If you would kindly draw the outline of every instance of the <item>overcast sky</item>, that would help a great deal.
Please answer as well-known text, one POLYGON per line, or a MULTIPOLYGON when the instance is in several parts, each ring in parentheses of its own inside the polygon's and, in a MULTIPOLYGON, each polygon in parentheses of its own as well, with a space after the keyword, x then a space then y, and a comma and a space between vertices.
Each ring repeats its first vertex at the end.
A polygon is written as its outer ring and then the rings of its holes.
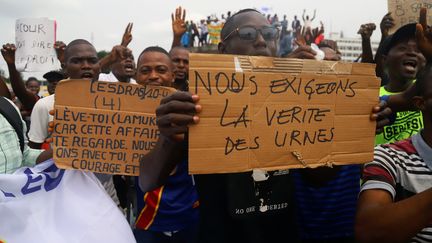
MULTIPOLYGON (((323 20, 326 33, 343 31, 346 37, 358 37, 357 30, 362 23, 373 22, 378 26, 381 19, 387 11, 387 0, 299 0, 295 1, 285 0, 262 1, 254 0, 176 0, 157 0, 153 1, 147 0, 47 0, 0 0, 0 27, 2 31, 0 38, 1 43, 14 42, 15 35, 14 28, 16 19, 30 17, 47 17, 57 21, 57 39, 67 43, 76 38, 92 39, 97 50, 110 50, 113 45, 119 44, 124 30, 128 22, 133 22, 133 40, 130 46, 136 56, 146 47, 152 45, 158 45, 168 49, 172 40, 171 25, 171 14, 178 5, 187 9, 187 19, 198 20, 210 14, 216 14, 217 16, 230 10, 234 12, 244 8, 269 8, 271 13, 277 13, 280 18, 286 13, 290 25, 294 15, 301 17, 304 8, 310 16, 315 8, 317 12, 314 25, 318 25, 323 20)), ((0 58, 0 68, 6 71, 4 59, 0 58)), ((379 39, 380 33, 378 27, 372 38, 379 39)))

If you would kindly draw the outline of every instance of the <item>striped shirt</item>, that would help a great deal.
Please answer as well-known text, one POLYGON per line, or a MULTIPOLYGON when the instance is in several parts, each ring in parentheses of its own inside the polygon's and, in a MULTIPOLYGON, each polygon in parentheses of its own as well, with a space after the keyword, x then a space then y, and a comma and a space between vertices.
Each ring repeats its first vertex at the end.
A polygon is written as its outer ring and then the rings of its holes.
POLYGON ((301 171, 297 170, 293 170, 292 174, 295 185, 295 195, 297 219, 299 232, 302 239, 315 240, 326 240, 330 241, 335 239, 350 238, 354 236, 354 222, 356 210, 357 199, 360 188, 360 165, 348 165, 341 166, 336 177, 328 182, 324 185, 317 187, 311 186, 302 177, 301 171))
MULTIPOLYGON (((363 173, 363 183, 361 191, 372 189, 377 189, 384 190, 390 193, 394 202, 403 200, 432 187, 432 148, 428 146, 419 133, 410 138, 391 144, 380 145, 375 148, 374 161, 365 165, 363 173)), ((410 242, 432 242, 432 224, 430 224, 416 235, 410 242)))
MULTIPOLYGON (((20 148, 20 142, 15 130, 5 117, 2 115, 0 115, 0 174, 10 174, 14 172, 19 168, 25 166, 31 166, 35 165, 36 160, 40 154, 44 150, 31 149, 27 144, 27 138, 25 134, 27 129, 24 121, 22 121, 23 125, 23 130, 25 142, 24 151, 22 152, 20 148)), ((6 99, 8 101, 16 108, 18 114, 20 114, 17 108, 10 100, 6 99)))

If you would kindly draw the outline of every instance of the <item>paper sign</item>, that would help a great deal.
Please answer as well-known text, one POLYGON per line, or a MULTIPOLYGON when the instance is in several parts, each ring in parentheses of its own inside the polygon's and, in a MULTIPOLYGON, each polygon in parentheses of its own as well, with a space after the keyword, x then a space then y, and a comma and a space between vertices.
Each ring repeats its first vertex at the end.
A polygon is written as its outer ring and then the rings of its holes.
POLYGON ((190 92, 198 94, 203 108, 200 114, 200 123, 189 128, 189 171, 193 174, 243 172, 257 168, 271 170, 365 163, 373 159, 375 123, 369 120, 372 107, 378 103, 379 87, 380 81, 375 75, 375 65, 322 61, 262 57, 220 55, 190 54, 190 92))
POLYGON ((392 34, 400 27, 410 23, 414 23, 419 22, 420 10, 423 7, 427 8, 427 12, 428 14, 427 19, 427 23, 432 23, 432 11, 431 13, 432 6, 432 2, 429 0, 388 0, 388 10, 391 14, 395 22, 395 26, 388 33, 392 34))
POLYGON ((60 64, 56 56, 54 47, 56 36, 56 25, 55 21, 44 18, 25 18, 16 20, 15 33, 15 41, 17 49, 15 62, 18 70, 26 72, 29 71, 39 71, 44 72, 52 70, 56 70, 60 68, 60 64))
POLYGON ((164 87, 148 86, 98 81, 94 82, 86 80, 65 80, 57 84, 55 98, 55 107, 53 140, 54 146, 54 161, 59 168, 70 168, 108 174, 139 175, 139 159, 154 147, 160 134, 156 124, 155 110, 162 98, 168 96, 174 89, 164 87))

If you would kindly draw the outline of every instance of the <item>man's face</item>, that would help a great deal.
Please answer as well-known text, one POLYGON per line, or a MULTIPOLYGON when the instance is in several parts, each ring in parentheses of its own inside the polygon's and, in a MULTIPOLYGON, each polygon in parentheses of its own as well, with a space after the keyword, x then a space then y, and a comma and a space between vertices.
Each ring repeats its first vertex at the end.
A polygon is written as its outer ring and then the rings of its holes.
POLYGON ((175 79, 178 80, 186 80, 188 79, 189 65, 189 51, 184 49, 179 48, 175 48, 170 52, 172 63, 173 61, 174 67, 175 79))
POLYGON ((425 65, 425 58, 422 54, 417 47, 416 41, 413 39, 408 39, 410 40, 400 42, 392 47, 385 58, 385 67, 391 77, 392 75, 396 75, 396 77, 407 80, 415 79, 417 72, 422 69, 425 65))
POLYGON ((118 62, 114 63, 111 67, 113 73, 119 80, 121 82, 128 79, 132 78, 135 74, 136 70, 135 69, 135 65, 134 58, 132 52, 126 52, 125 54, 125 58, 118 62))
POLYGON ((26 88, 32 93, 36 95, 38 95, 38 94, 40 90, 40 86, 39 82, 33 80, 28 82, 26 88))
POLYGON ((98 63, 97 53, 93 46, 86 44, 77 44, 73 46, 68 50, 68 57, 64 64, 64 68, 66 73, 69 78, 74 79, 87 79, 97 81, 100 71, 100 67, 98 63))
MULTIPOLYGON (((244 40, 240 38, 237 32, 235 32, 226 40, 219 45, 219 52, 223 54, 251 55, 256 56, 276 56, 276 42, 277 38, 273 38, 275 39, 266 41, 263 37, 261 33, 257 33, 257 38, 254 40, 244 40)), ((232 30, 246 26, 250 26, 260 30, 263 27, 272 27, 268 22, 264 16, 257 12, 252 11, 250 12, 241 13, 235 16, 233 20, 233 28, 232 30)))
POLYGON ((55 89, 57 85, 60 80, 47 80, 47 89, 49 94, 51 95, 55 93, 55 89))
POLYGON ((149 51, 142 54, 138 61, 138 64, 136 78, 137 83, 144 85, 169 86, 167 87, 171 86, 174 80, 173 64, 170 58, 166 55, 162 53, 149 51))

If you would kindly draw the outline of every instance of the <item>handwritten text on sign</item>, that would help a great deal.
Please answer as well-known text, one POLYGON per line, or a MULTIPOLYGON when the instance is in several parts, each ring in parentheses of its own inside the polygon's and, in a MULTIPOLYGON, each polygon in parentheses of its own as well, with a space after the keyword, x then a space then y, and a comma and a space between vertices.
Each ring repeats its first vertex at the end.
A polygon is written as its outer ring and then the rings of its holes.
MULTIPOLYGON (((189 145, 190 173, 216 173, 248 171, 257 168, 272 170, 287 168, 315 167, 324 165, 362 163, 372 160, 375 125, 369 118, 372 107, 377 104, 379 82, 373 74, 373 66, 350 64, 349 72, 345 71, 347 66, 342 64, 343 72, 339 73, 337 68, 329 69, 329 74, 322 74, 324 63, 334 67, 335 62, 326 62, 308 61, 308 70, 301 70, 302 60, 278 59, 280 67, 292 65, 299 73, 295 74, 287 72, 287 68, 274 67, 254 68, 252 63, 235 63, 233 56, 191 55, 190 87, 191 92, 198 94, 204 110, 200 114, 200 123, 190 128, 189 145)), ((272 64, 272 58, 261 57, 268 63, 272 64)))
POLYGON ((70 168, 110 174, 138 175, 139 163, 140 158, 154 147, 160 134, 156 124, 155 110, 161 99, 171 93, 171 89, 158 87, 104 82, 92 82, 85 80, 69 80, 60 82, 56 89, 55 105, 54 148, 54 161, 60 168, 70 168), (71 94, 80 94, 80 99, 71 94))
POLYGON ((54 47, 56 36, 56 25, 55 21, 44 18, 25 18, 16 20, 15 33, 15 41, 17 49, 16 54, 16 64, 19 71, 48 71, 60 68, 60 64, 57 59, 54 47))
POLYGON ((423 7, 427 8, 427 12, 428 14, 427 19, 427 23, 432 23, 432 2, 429 0, 388 0, 388 11, 392 13, 391 15, 395 22, 395 26, 390 30, 390 34, 394 33, 400 27, 410 23, 414 23, 419 22, 420 9, 423 7))

